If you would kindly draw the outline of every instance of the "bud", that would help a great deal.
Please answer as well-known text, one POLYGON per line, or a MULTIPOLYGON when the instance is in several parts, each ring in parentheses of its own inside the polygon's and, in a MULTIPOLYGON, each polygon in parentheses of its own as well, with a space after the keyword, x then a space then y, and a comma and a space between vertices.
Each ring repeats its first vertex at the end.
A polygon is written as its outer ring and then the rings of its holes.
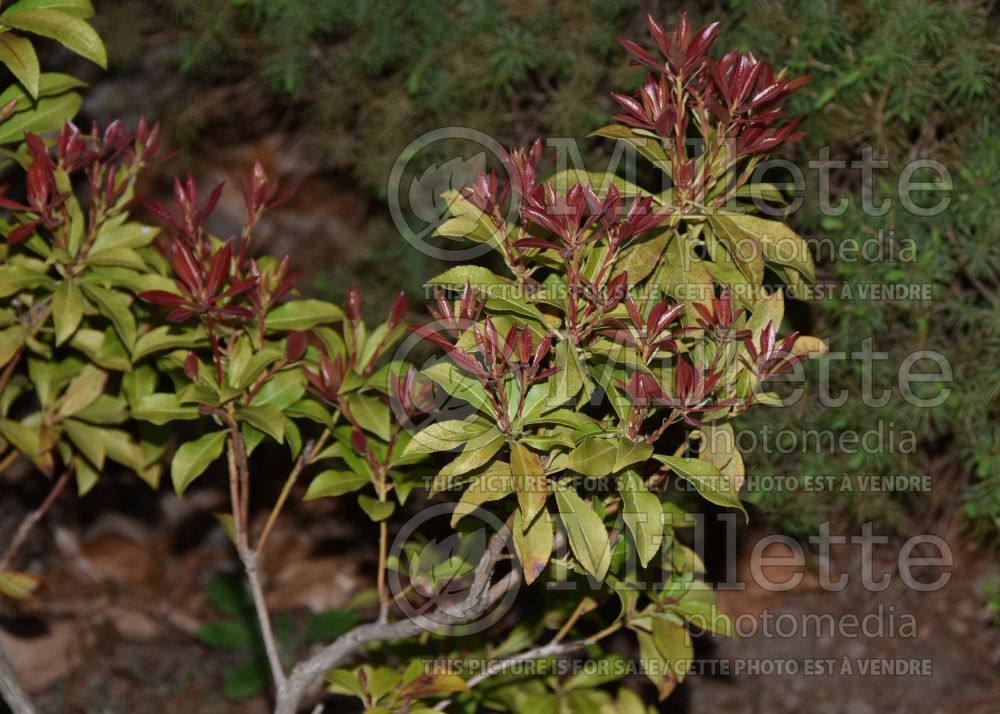
POLYGON ((391 329, 397 326, 403 322, 405 318, 408 306, 408 301, 405 292, 400 292, 393 302, 389 312, 388 327, 391 329))
POLYGON ((352 431, 351 438, 352 446, 358 453, 364 455, 367 451, 367 441, 364 435, 360 429, 356 428, 352 431))
POLYGON ((197 355, 193 350, 187 356, 184 362, 184 374, 192 381, 197 381, 200 365, 197 355))
POLYGON ((356 285, 352 285, 348 293, 345 308, 345 313, 351 323, 355 324, 359 322, 361 318, 362 302, 360 291, 356 285))
POLYGON ((294 362, 301 358, 307 349, 308 341, 306 333, 300 331, 296 331, 289 334, 286 341, 285 352, 285 359, 289 362, 294 362))

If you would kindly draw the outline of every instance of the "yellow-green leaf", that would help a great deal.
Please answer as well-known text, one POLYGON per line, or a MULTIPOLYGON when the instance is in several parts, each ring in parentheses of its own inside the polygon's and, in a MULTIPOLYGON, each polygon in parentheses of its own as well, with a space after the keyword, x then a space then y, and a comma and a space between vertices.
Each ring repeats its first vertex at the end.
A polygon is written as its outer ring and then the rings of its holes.
POLYGON ((183 444, 177 451, 171 464, 171 478, 176 492, 181 495, 193 481, 205 471, 212 462, 219 458, 224 448, 228 432, 224 430, 207 434, 195 440, 183 444))
POLYGON ((71 337, 78 327, 83 316, 84 304, 83 296, 77 284, 72 280, 65 280, 60 282, 53 296, 52 312, 55 329, 56 345, 61 344, 71 337))
POLYGON ((37 55, 29 40, 9 32, 0 33, 0 60, 25 88, 32 97, 37 97, 39 89, 40 69, 37 55))

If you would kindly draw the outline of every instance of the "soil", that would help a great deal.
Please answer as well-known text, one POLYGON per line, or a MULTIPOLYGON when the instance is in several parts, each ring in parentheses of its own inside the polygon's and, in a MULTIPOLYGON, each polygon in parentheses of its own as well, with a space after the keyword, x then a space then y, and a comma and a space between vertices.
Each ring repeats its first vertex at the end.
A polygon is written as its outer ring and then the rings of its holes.
MULTIPOLYGON (((931 583, 945 572, 950 579, 943 588, 922 594, 906 586, 896 565, 903 538, 876 547, 872 573, 892 575, 892 584, 882 592, 868 592, 861 583, 863 564, 858 545, 835 546, 826 561, 809 558, 803 567, 768 564, 758 574, 777 584, 801 574, 801 583, 786 593, 774 593, 760 586, 751 569, 754 546, 773 533, 755 529, 740 533, 736 580, 749 583, 745 589, 722 591, 719 605, 736 623, 741 639, 698 640, 696 670, 659 711, 698 714, 721 711, 750 714, 814 712, 910 712, 980 714, 1000 711, 1000 637, 983 605, 982 584, 1000 575, 996 559, 951 527, 943 535, 954 557, 953 567, 914 569, 916 580, 931 583), (816 571, 823 562, 830 562, 832 576, 847 575, 849 585, 840 592, 824 592, 816 571), (865 635, 849 628, 851 616, 869 625, 865 635), (908 674, 885 674, 887 666, 911 668, 908 674)), ((206 601, 205 584, 211 574, 234 571, 231 546, 211 519, 222 495, 209 487, 194 492, 183 502, 166 495, 159 497, 159 516, 143 523, 113 509, 91 523, 79 522, 69 502, 37 530, 21 560, 20 567, 44 574, 45 591, 23 605, 5 599, 0 606, 0 642, 43 713, 136 712, 268 712, 265 696, 234 703, 224 697, 221 684, 227 672, 247 659, 241 652, 210 649, 194 639, 198 626, 221 618, 206 601)), ((301 622, 303 614, 341 606, 371 585, 370 574, 358 570, 366 545, 345 546, 352 531, 351 517, 333 501, 295 505, 273 535, 269 550, 283 555, 264 562, 268 598, 276 611, 289 611, 301 622)), ((774 559, 792 555, 789 545, 780 542, 757 552, 774 559)), ((4 505, 3 524, 16 522, 17 503, 4 505)))

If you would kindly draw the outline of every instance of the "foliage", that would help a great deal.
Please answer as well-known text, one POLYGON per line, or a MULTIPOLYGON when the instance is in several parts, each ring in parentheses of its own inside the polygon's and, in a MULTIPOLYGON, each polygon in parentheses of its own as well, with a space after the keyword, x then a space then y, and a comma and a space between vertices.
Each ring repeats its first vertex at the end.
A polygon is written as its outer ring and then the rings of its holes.
MULTIPOLYGON (((333 692, 355 695, 380 712, 482 704, 513 711, 566 704, 575 712, 610 705, 606 677, 536 678, 505 670, 507 658, 544 659, 576 652, 611 663, 604 638, 628 630, 662 698, 685 677, 692 652, 688 623, 726 634, 729 620, 717 612, 697 554, 676 536, 706 504, 742 510, 743 458, 734 445, 731 420, 757 404, 774 404, 768 384, 820 348, 814 338, 777 335, 785 312, 781 283, 798 288, 815 279, 804 241, 782 223, 751 214, 757 197, 781 198, 772 187, 750 183, 763 154, 802 137, 781 107, 804 83, 743 52, 709 56, 719 25, 692 30, 685 16, 672 34, 649 18, 655 54, 633 42, 622 43, 651 74, 637 95, 614 94, 624 113, 595 134, 625 143, 662 175, 661 188, 651 191, 617 176, 563 171, 547 179, 541 141, 504 155, 505 180, 491 173, 446 196, 452 215, 440 232, 493 246, 506 267, 504 276, 482 266, 459 265, 433 278, 432 322, 408 329, 402 294, 379 324, 365 324, 360 290, 351 290, 343 307, 297 296, 289 257, 266 256, 254 240, 262 215, 286 198, 257 163, 244 185, 245 222, 238 236, 217 238, 204 227, 221 195, 221 185, 204 193, 192 176, 175 181, 173 206, 149 205, 163 227, 162 235, 127 220, 136 173, 154 157, 157 131, 141 123, 133 137, 116 124, 87 136, 67 124, 51 149, 29 134, 24 203, 6 198, 5 261, 0 277, 7 327, 3 433, 10 454, 27 456, 44 472, 76 472, 85 491, 110 457, 155 484, 164 446, 162 426, 182 436, 169 461, 173 489, 181 496, 218 463, 229 472, 230 513, 221 516, 243 566, 259 630, 245 626, 246 605, 231 609, 230 634, 262 646, 281 714, 295 711, 305 693, 324 673, 333 692), (304 473, 311 475, 305 498, 352 497, 378 534, 377 617, 287 670, 263 595, 258 563, 276 519, 304 473), (389 552, 389 530, 401 510, 439 495, 454 506, 445 553, 433 547, 432 532, 417 532, 399 551, 389 552), (266 472, 253 468, 263 448, 288 448, 288 475, 262 529, 251 527, 251 500, 266 472), (436 651, 498 662, 482 679, 427 671, 424 655, 405 652, 407 641, 421 633, 436 651), (506 632, 490 608, 520 583, 561 583, 559 597, 536 609, 521 606, 518 626, 506 632), (419 368, 411 359, 407 332, 440 351, 438 361, 419 368), (358 670, 339 668, 374 642, 384 642, 358 670), (492 626, 490 638, 457 640, 465 625, 492 626), (499 524, 488 536, 468 525, 489 515, 499 524), (703 142, 696 153, 683 141, 693 133, 703 142), (88 197, 81 203, 74 192, 73 174, 88 197), (547 645, 537 645, 548 628, 558 631, 547 645)), ((643 711, 631 693, 617 693, 620 707, 643 711)))
POLYGON ((15 145, 2 149, 5 165, 12 159, 24 161, 24 155, 13 153, 26 131, 38 132, 58 129, 79 110, 82 100, 76 89, 85 86, 82 81, 63 73, 42 71, 37 53, 27 34, 55 40, 73 52, 103 67, 107 64, 106 50, 99 36, 86 20, 94 14, 90 0, 65 0, 58 2, 46 0, 19 0, 0 11, 0 61, 15 79, 0 95, 0 145, 15 145))
MULTIPOLYGON (((252 598, 240 579, 216 574, 205 584, 205 593, 210 605, 225 618, 203 624, 195 633, 198 640, 208 647, 219 650, 234 650, 249 656, 248 660, 228 670, 224 676, 223 690, 227 697, 234 700, 243 700, 266 692, 269 675, 266 652, 252 598)), ((306 623, 295 623, 289 612, 278 613, 275 618, 274 633, 280 651, 286 659, 311 642, 329 641, 337 638, 358 623, 360 617, 351 610, 332 609, 313 615, 306 623)))
MULTIPOLYGON (((769 428, 788 432, 788 448, 779 453, 753 455, 755 472, 787 475, 805 485, 819 478, 846 474, 914 477, 929 473, 935 480, 933 499, 961 503, 975 528, 995 535, 1000 513, 996 476, 1000 463, 1000 435, 997 431, 1000 377, 994 366, 1000 356, 1000 291, 1000 249, 997 241, 998 203, 992 185, 1000 169, 1000 145, 996 139, 997 93, 996 20, 987 3, 904 2, 733 2, 732 32, 742 41, 814 77, 808 88, 791 99, 808 132, 795 160, 812 182, 817 175, 806 167, 826 146, 833 160, 858 161, 867 145, 890 164, 874 174, 875 201, 890 198, 897 206, 883 216, 868 215, 861 204, 861 173, 857 168, 832 169, 833 203, 851 199, 845 213, 824 216, 811 189, 802 208, 790 220, 815 243, 821 282, 833 282, 836 294, 818 301, 813 318, 835 352, 858 352, 863 337, 874 336, 873 350, 888 352, 888 358, 869 365, 876 391, 891 389, 891 400, 874 410, 862 401, 859 367, 844 360, 830 363, 831 395, 847 389, 850 397, 842 406, 823 406, 814 395, 792 409, 767 416, 769 428), (947 387, 951 397, 933 409, 913 407, 898 390, 897 377, 904 359, 919 350, 935 350, 947 358, 955 378, 951 383, 921 385, 933 393, 947 387), (919 216, 899 205, 897 186, 909 160, 933 158, 949 168, 950 180, 941 191, 914 192, 917 206, 932 206, 946 196, 951 204, 937 216, 919 216), (864 434, 880 426, 896 434, 895 442, 851 453, 807 448, 809 431, 864 434), (864 292, 867 285, 930 286, 930 299, 872 299, 864 292), (877 247, 876 259, 843 260, 860 241, 877 247), (958 466, 958 484, 941 481, 958 466), (974 485, 963 495, 962 484, 971 478, 974 485)), ((848 516, 856 521, 875 520, 900 527, 927 507, 928 493, 868 491, 856 481, 853 489, 801 494, 806 489, 748 493, 786 528, 803 531, 846 503, 848 516)), ((931 171, 916 172, 915 181, 940 182, 931 171)), ((764 424, 750 420, 745 426, 759 432, 764 424)))

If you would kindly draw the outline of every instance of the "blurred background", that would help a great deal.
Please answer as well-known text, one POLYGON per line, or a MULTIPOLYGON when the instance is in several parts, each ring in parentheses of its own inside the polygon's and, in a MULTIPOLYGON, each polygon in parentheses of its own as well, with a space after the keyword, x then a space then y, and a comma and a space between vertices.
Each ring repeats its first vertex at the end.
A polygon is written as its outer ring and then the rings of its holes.
MULTIPOLYGON (((735 0, 717 3, 511 0, 116 0, 97 3, 96 25, 109 50, 110 71, 72 63, 72 72, 89 80, 82 120, 151 117, 163 122, 173 158, 150 182, 149 194, 167 191, 171 174, 191 170, 202 182, 231 181, 215 220, 221 234, 240 219, 239 183, 255 158, 296 193, 263 227, 271 253, 291 252, 314 294, 339 301, 353 282, 363 286, 371 314, 381 315, 400 286, 422 305, 422 280, 442 267, 401 239, 386 204, 390 169, 412 140, 443 125, 475 128, 512 147, 541 136, 582 137, 607 123, 615 111, 608 92, 637 90, 644 73, 629 66, 616 37, 645 38, 645 12, 670 25, 687 9, 695 25, 719 19, 724 25, 717 47, 737 46, 813 81, 792 102, 808 135, 785 155, 807 176, 802 207, 788 219, 814 245, 820 282, 834 287, 824 298, 796 304, 786 327, 829 338, 831 352, 858 352, 868 337, 878 360, 828 359, 808 366, 811 380, 826 369, 833 394, 847 390, 842 406, 826 407, 811 393, 792 409, 760 411, 742 424, 749 445, 773 444, 747 453, 748 472, 791 479, 799 486, 774 489, 751 477, 744 497, 755 506, 753 531, 742 533, 738 547, 747 553, 766 533, 787 533, 802 539, 810 553, 802 585, 787 593, 729 592, 722 597, 734 614, 775 610, 864 614, 890 606, 916 615, 918 634, 843 641, 819 636, 780 640, 752 637, 725 645, 724 657, 933 656, 934 676, 894 678, 851 676, 695 677, 661 710, 703 712, 868 711, 1000 712, 998 661, 1000 495, 1000 201, 999 15, 993 1, 871 0, 735 0), (822 556, 857 575, 858 548, 821 555, 807 545, 821 523, 851 537, 867 522, 892 541, 878 555, 891 570, 898 540, 918 532, 946 539, 956 557, 948 588, 923 597, 891 587, 886 593, 820 592, 811 573, 822 556), (876 196, 894 198, 900 174, 913 159, 935 159, 950 172, 948 209, 931 217, 894 207, 878 217, 862 210, 862 171, 850 166, 869 150, 887 165, 873 173, 876 196), (932 409, 912 407, 898 388, 897 376, 908 357, 922 349, 944 354, 953 375, 945 402, 932 409), (847 163, 829 171, 833 199, 849 198, 839 215, 819 211, 816 160, 847 163), (871 299, 870 285, 928 285, 931 299, 871 299), (861 447, 816 447, 816 431, 868 439, 861 447), (864 397, 866 380, 889 396, 876 405, 864 397), (899 488, 869 488, 873 476, 894 478, 899 488), (850 487, 822 488, 823 478, 846 479, 850 487), (853 260, 858 243, 874 252, 853 260)), ((262 710, 262 699, 221 698, 218 669, 184 669, 190 658, 240 666, 237 654, 206 654, 196 642, 173 643, 110 623, 124 643, 105 651, 96 669, 77 660, 38 685, 52 711, 262 710)), ((111 549, 96 560, 132 579, 142 554, 111 549)), ((581 141, 587 162, 606 167, 611 142, 581 141)), ((292 574, 288 607, 315 606, 300 594, 316 584, 292 574)), ((444 161, 450 147, 443 145, 420 161, 444 161)), ((53 49, 50 67, 75 61, 53 49)))

